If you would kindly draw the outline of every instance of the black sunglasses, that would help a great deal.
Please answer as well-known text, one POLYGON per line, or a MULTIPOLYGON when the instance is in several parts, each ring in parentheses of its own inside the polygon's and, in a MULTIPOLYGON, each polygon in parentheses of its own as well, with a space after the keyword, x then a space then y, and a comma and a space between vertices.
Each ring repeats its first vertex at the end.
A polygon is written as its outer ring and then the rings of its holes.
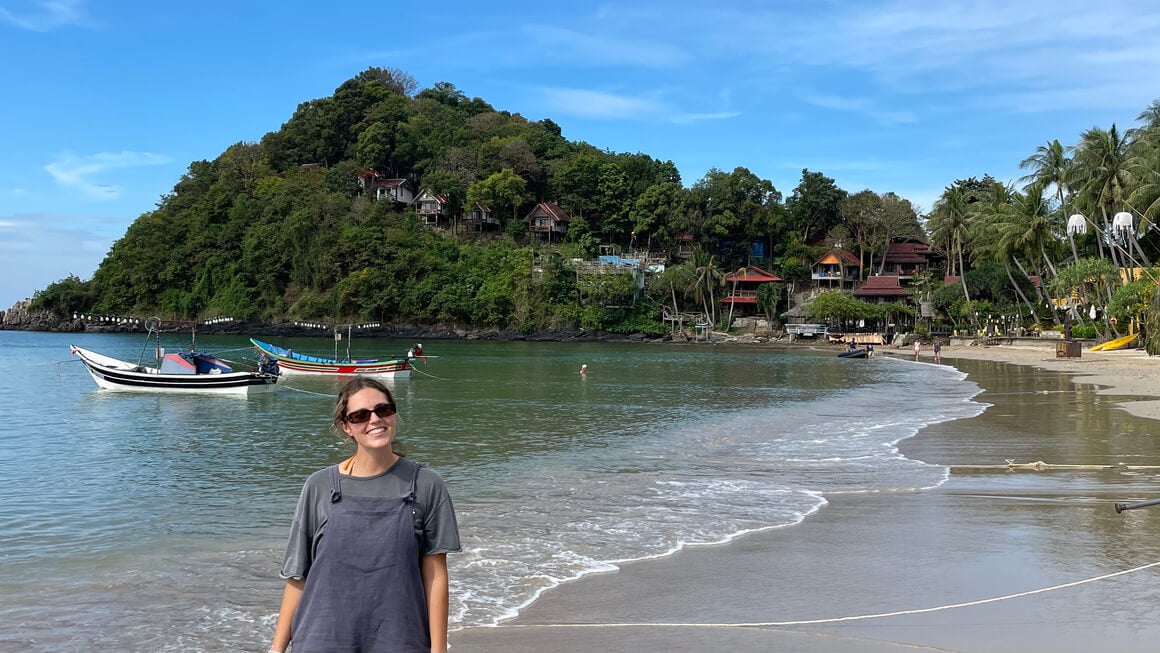
POLYGON ((344 421, 351 424, 361 424, 369 421, 372 414, 384 419, 393 415, 397 412, 395 404, 391 403, 380 403, 372 409, 360 409, 349 413, 345 416, 344 421))

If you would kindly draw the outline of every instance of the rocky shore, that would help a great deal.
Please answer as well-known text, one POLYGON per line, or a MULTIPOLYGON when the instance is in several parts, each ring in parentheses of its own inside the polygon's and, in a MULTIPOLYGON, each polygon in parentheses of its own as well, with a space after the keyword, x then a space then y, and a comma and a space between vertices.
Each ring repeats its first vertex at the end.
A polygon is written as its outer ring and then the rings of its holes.
MULTIPOLYGON (((674 340, 673 336, 656 337, 643 334, 620 334, 601 331, 590 331, 580 328, 536 331, 528 333, 512 329, 475 330, 443 325, 384 325, 376 327, 361 327, 358 331, 360 337, 396 339, 430 340, 451 339, 562 342, 657 342, 674 340)), ((34 313, 28 310, 28 302, 21 302, 6 311, 0 311, 0 330, 107 333, 146 333, 145 320, 135 317, 92 315, 65 319, 45 312, 34 313)), ((196 333, 203 335, 236 335, 274 337, 329 337, 332 332, 329 328, 291 323, 269 324, 233 320, 211 321, 196 323, 196 333)), ((188 332, 193 323, 189 321, 163 319, 157 328, 164 333, 188 332)), ((746 338, 747 341, 760 342, 762 338, 746 338)), ((676 340, 685 341, 679 335, 676 340)))

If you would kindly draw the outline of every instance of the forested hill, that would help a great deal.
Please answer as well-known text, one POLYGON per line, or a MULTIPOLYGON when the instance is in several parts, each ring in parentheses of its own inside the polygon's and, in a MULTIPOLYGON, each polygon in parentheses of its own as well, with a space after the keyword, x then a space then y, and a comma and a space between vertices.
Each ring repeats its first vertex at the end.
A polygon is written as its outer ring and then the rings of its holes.
POLYGON ((34 306, 62 314, 88 312, 204 318, 222 315, 269 323, 297 319, 348 320, 534 329, 570 325, 621 330, 659 330, 659 302, 702 303, 686 294, 690 282, 671 279, 641 295, 630 281, 582 279, 562 263, 569 258, 594 256, 600 243, 672 252, 682 234, 692 234, 718 270, 745 264, 753 242, 763 244, 766 264, 791 279, 803 275, 805 246, 839 223, 838 204, 847 194, 820 173, 804 171, 801 185, 786 202, 772 184, 739 167, 730 173, 714 170, 686 189, 675 166, 647 155, 614 153, 565 138, 551 119, 532 121, 465 95, 447 82, 419 91, 412 77, 399 70, 372 68, 341 84, 332 96, 301 103, 286 123, 257 142, 237 142, 212 161, 196 161, 153 211, 141 215, 117 241, 90 281, 67 278, 38 293, 34 306), (420 224, 412 208, 370 196, 359 183, 360 169, 410 181, 415 190, 428 189, 445 197, 454 216, 476 205, 487 207, 503 221, 494 234, 479 234, 473 229, 434 229, 420 224), (557 203, 573 217, 566 236, 548 243, 529 231, 522 217, 542 201, 557 203), (532 275, 533 260, 543 272, 532 275))

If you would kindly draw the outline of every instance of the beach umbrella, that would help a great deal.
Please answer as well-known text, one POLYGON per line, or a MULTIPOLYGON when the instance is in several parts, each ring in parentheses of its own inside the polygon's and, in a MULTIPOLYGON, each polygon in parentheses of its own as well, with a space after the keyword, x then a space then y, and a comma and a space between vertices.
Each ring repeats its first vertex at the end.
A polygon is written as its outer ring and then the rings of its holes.
POLYGON ((1081 214, 1076 213, 1070 216, 1067 225, 1067 232, 1070 234, 1077 234, 1082 235, 1087 233, 1087 219, 1081 214))

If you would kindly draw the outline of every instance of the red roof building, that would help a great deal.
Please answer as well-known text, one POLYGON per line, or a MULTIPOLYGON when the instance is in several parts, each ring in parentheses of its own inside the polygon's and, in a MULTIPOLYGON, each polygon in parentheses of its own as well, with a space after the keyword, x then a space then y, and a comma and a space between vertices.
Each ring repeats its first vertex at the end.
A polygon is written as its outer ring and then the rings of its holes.
POLYGON ((571 219, 567 212, 555 203, 541 202, 523 219, 529 226, 529 230, 533 233, 547 234, 550 238, 552 234, 562 235, 566 233, 571 219))
POLYGON ((756 304, 758 291, 761 286, 768 283, 783 282, 781 278, 767 271, 755 266, 747 266, 747 267, 725 276, 726 296, 720 300, 720 304, 733 305, 735 314, 742 315, 750 315, 758 313, 756 304))
POLYGON ((899 276, 870 276, 864 284, 853 292, 854 297, 875 303, 884 303, 901 298, 910 298, 910 293, 901 287, 899 276))
POLYGON ((933 258, 942 258, 940 254, 925 243, 914 241, 905 241, 903 242, 893 242, 888 245, 882 270, 882 276, 892 275, 898 277, 902 280, 909 280, 917 274, 925 273, 931 266, 933 258))
POLYGON ((835 285, 840 289, 847 281, 852 285, 859 279, 860 262, 857 256, 846 250, 839 248, 835 248, 822 257, 811 266, 811 278, 820 285, 824 284, 831 287, 835 285))

